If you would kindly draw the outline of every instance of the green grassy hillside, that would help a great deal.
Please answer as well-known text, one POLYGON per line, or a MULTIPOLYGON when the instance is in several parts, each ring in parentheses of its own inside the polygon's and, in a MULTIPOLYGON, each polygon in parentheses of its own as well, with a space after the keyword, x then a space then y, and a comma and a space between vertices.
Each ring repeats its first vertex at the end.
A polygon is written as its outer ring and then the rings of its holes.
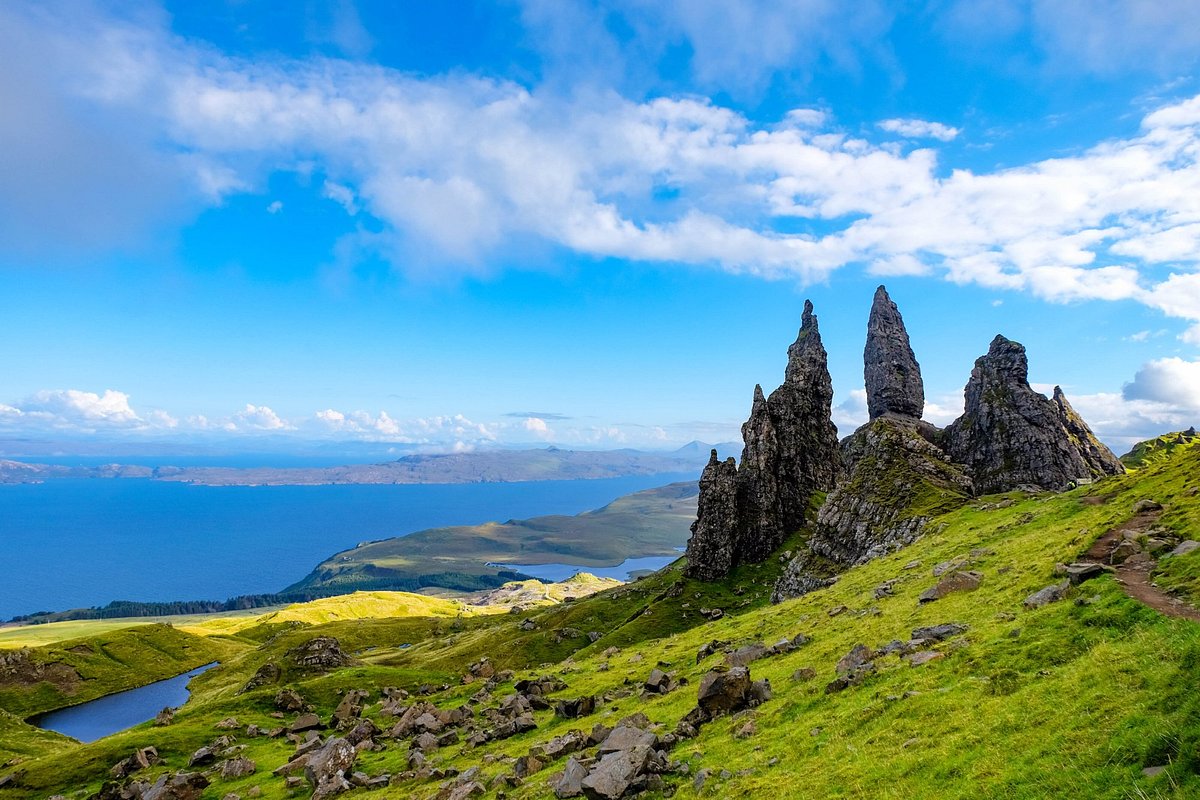
POLYGON ((688 481, 624 496, 602 508, 573 516, 555 515, 499 523, 431 529, 401 537, 373 542, 336 554, 316 567, 309 576, 283 591, 337 590, 398 588, 411 591, 432 586, 469 591, 488 587, 471 582, 480 575, 494 578, 503 571, 487 564, 539 564, 568 562, 586 567, 615 566, 631 556, 673 555, 686 542, 696 511, 697 484, 688 481))
POLYGON ((1128 468, 1138 468, 1166 457, 1177 447, 1192 445, 1197 439, 1197 434, 1194 427, 1189 430, 1165 434, 1158 437, 1140 442, 1133 447, 1129 452, 1121 456, 1120 460, 1128 468))
MULTIPOLYGON (((534 730, 472 749, 460 742, 430 752, 430 764, 442 770, 479 767, 486 797, 550 798, 550 780, 565 764, 563 757, 518 781, 501 781, 515 769, 511 760, 573 728, 585 731, 641 711, 668 732, 696 703, 696 685, 721 656, 696 657, 703 646, 716 639, 731 647, 804 635, 810 640, 794 651, 753 661, 752 677, 769 679, 775 696, 752 711, 714 720, 670 752, 675 767, 647 797, 1042 798, 1200 797, 1200 625, 1166 617, 1135 602, 1107 574, 1072 588, 1064 599, 1031 611, 1022 604, 1030 594, 1060 580, 1055 565, 1072 561, 1105 532, 1126 523, 1144 498, 1164 504, 1157 524, 1185 538, 1200 538, 1200 448, 1181 448, 1137 471, 1060 495, 1012 495, 977 499, 934 520, 924 537, 904 550, 847 571, 830 587, 776 606, 766 602, 780 562, 741 568, 722 584, 701 584, 682 577, 679 563, 641 581, 552 607, 505 615, 263 624, 235 634, 244 650, 194 681, 195 697, 167 729, 146 726, 67 752, 50 752, 21 764, 26 773, 5 797, 21 798, 96 791, 112 763, 142 744, 157 745, 169 770, 183 769, 191 752, 215 738, 221 718, 274 727, 271 699, 280 686, 295 686, 326 720, 346 689, 371 692, 365 715, 387 730, 394 721, 379 714, 382 687, 427 688, 426 698, 445 710, 460 706, 481 687, 459 679, 482 656, 522 677, 551 673, 567 683, 554 697, 600 696, 596 712, 574 721, 536 710, 534 730), (877 651, 887 642, 908 640, 916 627, 958 622, 966 630, 928 647, 931 660, 918 667, 897 655, 874 655, 875 672, 839 691, 827 691, 838 661, 859 643, 877 651), (280 683, 241 693, 247 679, 264 663, 284 663, 289 649, 317 635, 335 636, 357 663, 321 676, 288 667, 280 683), (933 569, 950 560, 983 575, 979 587, 921 604, 917 596, 938 581, 933 569), (689 683, 667 694, 639 696, 640 684, 657 665, 689 683)), ((271 770, 283 764, 295 748, 281 739, 238 737, 259 768, 255 775, 228 781, 215 777, 204 798, 258 789, 266 799, 292 796, 271 770)), ((408 744, 381 737, 382 750, 361 752, 354 768, 372 776, 407 770, 408 744)), ((410 778, 377 792, 357 788, 349 797, 434 797, 443 778, 410 778)), ((483 703, 492 706, 513 688, 506 680, 483 703)))
POLYGON ((227 658, 244 647, 229 640, 196 636, 163 624, 153 624, 99 633, 93 636, 35 648, 0 650, 0 709, 23 718, 35 714, 84 702, 108 694, 139 686, 186 672, 198 666, 227 658))

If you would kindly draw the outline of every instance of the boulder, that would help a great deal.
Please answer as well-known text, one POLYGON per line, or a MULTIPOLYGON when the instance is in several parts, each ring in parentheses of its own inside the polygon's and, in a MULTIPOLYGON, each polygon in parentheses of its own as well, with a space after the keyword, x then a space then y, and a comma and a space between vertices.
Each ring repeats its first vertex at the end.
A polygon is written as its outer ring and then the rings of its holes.
POLYGON ((917 628, 912 630, 912 640, 925 640, 937 642, 965 633, 968 629, 967 625, 959 623, 945 623, 937 625, 917 628))
POLYGON ((1067 565, 1065 573, 1067 578, 1071 585, 1077 585, 1106 573, 1106 569, 1101 565, 1096 563, 1086 562, 1078 562, 1067 565))
POLYGON ((301 695, 294 689, 286 688, 278 691, 275 696, 273 702, 275 708, 280 711, 287 713, 293 713, 302 712, 310 710, 309 706, 301 695))
POLYGON ((318 730, 323 728, 324 726, 319 717, 314 713, 308 712, 299 715, 288 727, 288 731, 292 733, 298 733, 313 730, 318 730))
POLYGON ((243 777, 254 774, 257 769, 256 762, 244 757, 238 757, 224 762, 221 768, 221 777, 224 779, 233 779, 243 777))
POLYGON ((982 579, 982 574, 976 571, 962 570, 957 570, 947 574, 934 586, 922 592, 918 599, 920 603, 935 601, 955 592, 972 591, 978 588, 982 579))
POLYGON ((700 680, 698 691, 698 708, 709 718, 729 713, 747 707, 750 701, 751 679, 748 667, 741 666, 723 670, 716 669, 708 672, 700 680))
POLYGON ((1070 582, 1065 580, 1060 583, 1052 584, 1028 596, 1022 603, 1026 608, 1033 609, 1039 608, 1053 602, 1063 599, 1070 586, 1070 582))
POLYGON ((557 702, 554 707, 556 716, 570 719, 582 717, 594 713, 596 706, 596 698, 591 695, 570 699, 565 699, 557 702))
POLYGON ((313 797, 317 799, 330 796, 352 788, 346 778, 357 757, 358 753, 352 744, 341 738, 330 738, 321 749, 309 755, 305 767, 305 777, 314 790, 313 797))
POLYGON ((199 773, 193 773, 182 772, 171 774, 164 774, 149 788, 142 793, 140 800, 200 800, 203 790, 209 786, 209 780, 199 773))
POLYGON ((577 797, 583 793, 582 782, 587 775, 587 768, 574 758, 569 758, 563 770, 550 784, 556 797, 561 799, 577 797))
POLYGON ((591 800, 617 800, 625 796, 638 782, 651 756, 652 751, 650 745, 637 745, 630 748, 608 753, 602 757, 596 765, 580 783, 584 795, 591 800))
POLYGON ((354 664, 354 660, 342 651, 339 641, 333 637, 323 636, 311 639, 287 651, 287 658, 297 667, 306 671, 323 672, 354 664))

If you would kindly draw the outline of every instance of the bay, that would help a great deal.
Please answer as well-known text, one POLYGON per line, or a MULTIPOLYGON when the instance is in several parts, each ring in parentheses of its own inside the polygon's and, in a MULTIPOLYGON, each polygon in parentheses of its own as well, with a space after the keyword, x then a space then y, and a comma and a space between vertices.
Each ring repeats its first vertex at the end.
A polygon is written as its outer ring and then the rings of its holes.
POLYGON ((526 518, 548 514, 572 514, 596 508, 630 492, 697 477, 691 472, 605 479, 511 483, 217 487, 137 479, 64 479, 24 485, 0 485, 0 620, 38 611, 97 606, 112 601, 222 600, 235 595, 276 592, 298 580, 326 557, 364 541, 403 535, 426 528, 526 518))

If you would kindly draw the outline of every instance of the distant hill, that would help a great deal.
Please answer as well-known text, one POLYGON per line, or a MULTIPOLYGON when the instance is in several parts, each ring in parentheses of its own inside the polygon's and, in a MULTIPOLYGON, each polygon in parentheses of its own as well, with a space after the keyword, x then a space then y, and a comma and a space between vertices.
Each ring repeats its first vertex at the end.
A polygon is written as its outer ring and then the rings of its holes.
POLYGON ((687 539, 691 522, 695 519, 698 488, 695 482, 683 482, 622 496, 602 508, 576 515, 552 515, 523 520, 429 529, 404 536, 364 544, 329 557, 301 581, 285 589, 285 593, 343 593, 356 590, 441 588, 474 591, 478 580, 512 572, 504 564, 570 563, 586 567, 614 566, 631 557, 676 555, 687 539))
POLYGON ((98 467, 73 467, 0 460, 0 483, 33 483, 56 478, 109 478, 132 477, 218 486, 367 484, 442 484, 594 479, 700 471, 708 459, 710 446, 694 443, 673 453, 652 453, 629 449, 605 451, 580 451, 559 449, 499 450, 464 453, 413 455, 378 464, 354 464, 330 467, 150 467, 114 464, 98 467))
POLYGON ((1176 448, 1183 445, 1190 445, 1198 439, 1196 428, 1192 426, 1189 430, 1169 433, 1138 443, 1127 453, 1119 457, 1126 467, 1136 468, 1144 466, 1148 463, 1165 457, 1176 448))

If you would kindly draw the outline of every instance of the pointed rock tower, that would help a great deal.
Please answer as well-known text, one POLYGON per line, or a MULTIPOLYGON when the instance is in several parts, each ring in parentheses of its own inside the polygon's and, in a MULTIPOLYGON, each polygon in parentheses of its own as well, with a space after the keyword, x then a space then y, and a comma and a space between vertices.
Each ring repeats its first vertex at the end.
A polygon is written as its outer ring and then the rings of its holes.
POLYGON ((718 461, 717 452, 714 448, 700 479, 697 518, 691 527, 692 536, 688 544, 688 574, 702 580, 716 580, 727 574, 734 564, 734 552, 738 536, 737 489, 735 484, 737 469, 732 456, 724 462, 718 461))
POLYGON ((811 302, 805 302, 799 336, 789 348, 784 383, 766 398, 760 386, 756 386, 750 416, 742 430, 745 445, 740 465, 734 470, 729 460, 723 465, 711 460, 701 481, 700 512, 688 546, 687 575, 707 580, 723 577, 736 564, 762 562, 792 533, 804 525, 812 492, 830 490, 839 478, 841 461, 836 429, 831 419, 833 391, 825 352, 811 302), (736 526, 727 525, 727 483, 731 470, 736 491, 735 510, 736 526))
POLYGON ((924 403, 924 389, 919 365, 912 350, 903 320, 896 305, 889 296, 884 285, 877 287, 868 321, 867 338, 864 353, 864 375, 870 421, 886 415, 915 419, 921 419, 924 403))
POLYGON ((773 589, 773 601, 797 596, 827 585, 831 576, 849 567, 898 549, 919 537, 931 517, 963 504, 972 493, 971 482, 960 466, 951 463, 936 444, 937 428, 920 420, 924 404, 923 385, 918 362, 913 354, 903 320, 883 285, 877 289, 868 322, 864 366, 870 421, 842 442, 842 461, 847 473, 818 510, 813 536, 788 565, 773 589))
POLYGON ((988 353, 977 360, 965 390, 965 413, 946 429, 946 450, 952 458, 970 468, 978 493, 1003 492, 1022 486, 1060 491, 1079 478, 1095 478, 1122 473, 1125 467, 1094 435, 1057 388, 1053 401, 1032 389, 1028 382, 1028 364, 1024 346, 998 334, 992 341, 988 353))

